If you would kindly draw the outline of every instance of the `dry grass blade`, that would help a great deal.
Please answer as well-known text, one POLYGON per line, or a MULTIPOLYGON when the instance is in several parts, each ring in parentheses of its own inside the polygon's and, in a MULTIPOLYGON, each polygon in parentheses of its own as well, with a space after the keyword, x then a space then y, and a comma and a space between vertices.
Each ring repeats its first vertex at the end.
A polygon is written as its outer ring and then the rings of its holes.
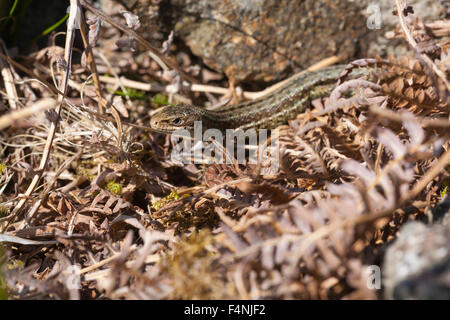
POLYGON ((25 197, 21 199, 12 212, 10 222, 18 216, 28 198, 32 193, 36 187, 47 164, 48 159, 50 155, 53 140, 60 117, 64 96, 66 92, 69 78, 69 71, 71 67, 72 51, 72 47, 74 39, 75 27, 78 5, 77 0, 71 0, 70 13, 67 28, 67 32, 65 52, 64 56, 66 65, 65 66, 65 71, 61 80, 60 86, 64 95, 58 95, 58 104, 55 110, 56 116, 54 117, 50 128, 42 158, 38 169, 25 193, 25 197))

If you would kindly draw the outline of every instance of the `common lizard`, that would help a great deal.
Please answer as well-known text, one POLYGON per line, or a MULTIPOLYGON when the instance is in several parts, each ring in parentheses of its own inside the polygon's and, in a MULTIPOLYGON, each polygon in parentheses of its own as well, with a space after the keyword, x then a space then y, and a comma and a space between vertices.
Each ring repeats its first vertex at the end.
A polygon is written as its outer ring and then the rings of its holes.
MULTIPOLYGON (((293 79, 273 93, 253 101, 247 101, 229 106, 225 106, 217 110, 209 110, 191 105, 180 105, 163 107, 154 114, 150 120, 150 127, 153 131, 170 134, 179 129, 186 129, 193 132, 195 121, 202 121, 202 129, 216 128, 222 131, 229 129, 241 129, 245 130, 250 128, 261 129, 272 129, 296 117, 297 114, 304 112, 312 100, 328 96, 335 87, 345 66, 339 65, 325 68, 321 70, 305 73, 293 79)), ((368 73, 372 68, 365 68, 354 69, 347 77, 356 78, 368 73)))

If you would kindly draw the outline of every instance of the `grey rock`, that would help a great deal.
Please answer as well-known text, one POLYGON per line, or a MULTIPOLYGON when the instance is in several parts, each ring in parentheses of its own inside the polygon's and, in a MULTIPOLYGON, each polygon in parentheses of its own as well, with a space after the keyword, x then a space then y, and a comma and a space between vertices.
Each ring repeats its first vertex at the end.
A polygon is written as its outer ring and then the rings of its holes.
POLYGON ((396 240, 388 248, 385 255, 382 272, 385 298, 390 299, 448 299, 450 296, 450 228, 441 224, 436 224, 429 226, 419 222, 408 222, 402 227, 396 240))

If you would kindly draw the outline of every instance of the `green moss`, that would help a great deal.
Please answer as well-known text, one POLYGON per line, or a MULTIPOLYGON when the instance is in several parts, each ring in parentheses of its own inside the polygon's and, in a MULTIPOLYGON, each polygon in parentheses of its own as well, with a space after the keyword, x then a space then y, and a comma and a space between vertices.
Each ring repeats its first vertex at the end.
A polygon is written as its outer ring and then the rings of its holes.
MULTIPOLYGON (((173 190, 169 195, 153 203, 152 204, 151 208, 157 211, 159 210, 167 204, 173 201, 175 201, 179 199, 180 197, 177 190, 173 190)), ((188 197, 192 195, 188 194, 183 194, 181 197, 182 198, 188 197)))
MULTIPOLYGON (((165 227, 175 229, 175 234, 182 234, 192 228, 199 230, 204 228, 208 228, 210 229, 215 228, 220 220, 218 216, 214 211, 214 207, 209 202, 199 206, 192 206, 185 202, 183 206, 175 211, 169 209, 168 212, 162 211, 153 215, 153 217, 158 219, 165 227)), ((189 194, 178 195, 177 191, 175 189, 166 197, 152 203, 151 208, 156 211, 159 211, 171 202, 179 199, 193 196, 189 194)))
MULTIPOLYGON (((442 183, 440 193, 440 197, 442 198, 446 195, 448 194, 448 190, 450 185, 450 180, 447 176, 442 183)), ((446 173, 450 173, 450 164, 448 165, 447 165, 445 169, 448 172, 446 173)))
POLYGON ((8 295, 6 283, 4 275, 4 271, 5 259, 6 259, 3 248, 0 243, 0 300, 6 300, 8 299, 8 295))
POLYGON ((169 103, 168 97, 165 95, 159 93, 155 95, 151 101, 153 105, 159 106, 162 105, 168 105, 169 103))
POLYGON ((97 165, 92 161, 85 161, 87 162, 82 162, 77 165, 75 169, 76 173, 77 176, 82 177, 86 177, 89 181, 93 181, 95 179, 96 175, 92 174, 89 168, 90 167, 94 167, 97 165))
POLYGON ((443 186, 441 191, 440 193, 440 197, 443 198, 447 193, 448 195, 448 185, 444 185, 446 186, 443 186))
POLYGON ((16 268, 23 269, 24 265, 23 261, 19 260, 11 260, 6 266, 7 269, 9 270, 18 269, 16 268))
MULTIPOLYGON (((4 217, 8 215, 9 211, 6 207, 0 206, 0 218, 4 217)), ((1 196, 0 198, 1 200, 1 196)))
POLYGON ((211 233, 207 228, 200 231, 192 233, 189 237, 184 237, 175 245, 174 250, 167 258, 163 260, 163 270, 167 272, 170 283, 173 288, 172 299, 225 299, 233 296, 234 292, 232 284, 226 282, 226 278, 219 268, 215 261, 215 254, 207 249, 212 244, 213 240, 211 233))
POLYGON ((3 171, 6 166, 5 164, 0 164, 0 178, 1 176, 3 171))
POLYGON ((122 186, 121 184, 116 182, 112 180, 112 181, 107 182, 104 188, 106 190, 116 195, 120 195, 122 190, 122 186))
POLYGON ((146 92, 141 91, 131 88, 125 88, 125 91, 119 90, 112 92, 116 95, 127 97, 128 97, 132 99, 143 100, 149 100, 145 93, 146 92))

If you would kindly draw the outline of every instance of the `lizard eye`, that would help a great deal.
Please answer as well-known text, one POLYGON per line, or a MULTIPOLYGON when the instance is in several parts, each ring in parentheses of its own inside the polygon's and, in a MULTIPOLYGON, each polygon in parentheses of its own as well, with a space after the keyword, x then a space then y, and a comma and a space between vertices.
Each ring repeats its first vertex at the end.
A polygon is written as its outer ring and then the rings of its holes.
POLYGON ((180 118, 176 118, 172 120, 172 124, 176 125, 180 125, 182 121, 182 119, 180 118))

